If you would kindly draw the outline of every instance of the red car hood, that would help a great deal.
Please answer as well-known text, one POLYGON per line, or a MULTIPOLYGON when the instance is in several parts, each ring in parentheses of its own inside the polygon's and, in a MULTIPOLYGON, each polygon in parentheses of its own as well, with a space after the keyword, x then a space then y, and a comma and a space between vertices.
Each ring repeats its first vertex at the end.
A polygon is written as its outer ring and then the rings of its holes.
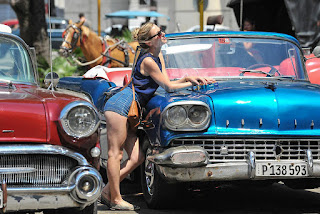
POLYGON ((35 94, 31 93, 33 90, 29 91, 22 88, 18 88, 13 90, 8 88, 7 86, 0 85, 0 116, 1 120, 0 127, 0 141, 21 142, 45 142, 47 134, 47 122, 45 110, 43 102, 41 97, 35 94))

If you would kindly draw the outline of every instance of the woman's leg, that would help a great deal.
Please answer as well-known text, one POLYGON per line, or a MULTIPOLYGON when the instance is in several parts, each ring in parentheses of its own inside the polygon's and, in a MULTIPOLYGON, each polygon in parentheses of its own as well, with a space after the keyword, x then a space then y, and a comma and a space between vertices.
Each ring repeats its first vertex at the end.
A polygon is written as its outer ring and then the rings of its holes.
POLYGON ((123 145, 127 137, 127 118, 116 113, 109 111, 105 111, 106 123, 107 132, 108 148, 108 158, 107 167, 108 183, 111 199, 110 197, 111 202, 116 203, 121 203, 122 199, 120 192, 120 162, 122 158, 123 154, 123 145))
POLYGON ((136 131, 130 130, 129 128, 128 132, 128 136, 125 142, 124 147, 128 155, 128 159, 122 163, 121 168, 120 177, 121 181, 130 173, 135 169, 141 164, 143 163, 144 159, 144 154, 139 144, 139 139, 136 134, 136 131))
MULTIPOLYGON (((124 144, 124 148, 126 151, 128 155, 128 159, 121 164, 120 175, 120 182, 130 173, 137 167, 141 164, 143 163, 145 157, 143 152, 139 145, 139 140, 137 137, 136 132, 129 129, 128 131, 127 138, 124 144)), ((104 187, 103 192, 104 196, 108 199, 110 199, 110 188, 109 183, 104 187)))

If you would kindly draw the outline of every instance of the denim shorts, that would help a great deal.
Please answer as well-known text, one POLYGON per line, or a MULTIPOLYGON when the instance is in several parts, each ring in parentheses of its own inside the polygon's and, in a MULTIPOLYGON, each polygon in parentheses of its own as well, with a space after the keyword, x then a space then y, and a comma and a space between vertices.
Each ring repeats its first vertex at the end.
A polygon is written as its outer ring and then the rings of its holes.
MULTIPOLYGON (((119 114, 122 116, 127 117, 133 98, 133 92, 131 88, 130 87, 126 87, 126 88, 112 96, 106 103, 104 107, 104 111, 111 111, 119 114)), ((138 96, 136 92, 135 95, 135 100, 138 100, 138 96)))

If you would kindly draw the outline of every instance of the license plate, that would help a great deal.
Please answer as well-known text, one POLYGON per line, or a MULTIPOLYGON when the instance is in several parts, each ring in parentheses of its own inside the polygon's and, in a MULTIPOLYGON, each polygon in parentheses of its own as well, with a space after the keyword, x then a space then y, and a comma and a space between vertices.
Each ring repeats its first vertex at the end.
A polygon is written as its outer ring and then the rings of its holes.
POLYGON ((307 164, 301 163, 256 163, 256 176, 308 176, 307 164))
POLYGON ((0 188, 0 208, 3 208, 3 192, 0 188))

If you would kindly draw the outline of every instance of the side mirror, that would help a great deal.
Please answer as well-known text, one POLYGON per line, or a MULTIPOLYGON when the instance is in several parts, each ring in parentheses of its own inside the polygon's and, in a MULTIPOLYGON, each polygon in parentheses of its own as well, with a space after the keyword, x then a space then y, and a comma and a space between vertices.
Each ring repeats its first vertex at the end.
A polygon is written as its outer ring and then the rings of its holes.
POLYGON ((213 25, 220 24, 220 26, 223 22, 224 16, 222 15, 219 15, 215 16, 209 16, 207 19, 207 25, 213 25))
POLYGON ((312 53, 313 53, 315 57, 320 58, 320 46, 316 46, 313 51, 312 53))
POLYGON ((48 87, 48 89, 54 90, 56 87, 59 81, 59 75, 57 73, 53 72, 49 72, 45 77, 44 82, 46 87, 48 87))

